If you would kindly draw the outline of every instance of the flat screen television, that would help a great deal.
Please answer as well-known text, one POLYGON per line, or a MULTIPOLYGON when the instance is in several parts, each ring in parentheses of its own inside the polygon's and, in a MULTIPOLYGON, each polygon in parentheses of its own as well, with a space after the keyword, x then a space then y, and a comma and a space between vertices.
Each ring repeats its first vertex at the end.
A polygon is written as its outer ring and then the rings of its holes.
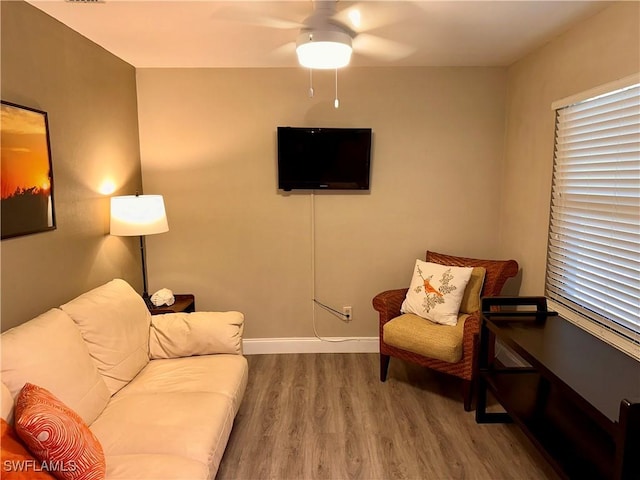
POLYGON ((277 132, 278 162, 278 188, 287 191, 299 189, 348 190, 369 190, 372 129, 368 128, 324 128, 278 127, 277 132))

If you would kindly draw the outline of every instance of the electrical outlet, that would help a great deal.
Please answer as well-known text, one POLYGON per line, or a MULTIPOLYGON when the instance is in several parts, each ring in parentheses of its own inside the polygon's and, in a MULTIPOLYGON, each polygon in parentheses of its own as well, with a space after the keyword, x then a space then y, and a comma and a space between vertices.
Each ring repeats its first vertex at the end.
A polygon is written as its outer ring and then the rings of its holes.
POLYGON ((343 312, 342 310, 343 316, 343 321, 347 322, 351 322, 349 321, 353 320, 352 313, 352 307, 350 306, 343 306, 343 312))

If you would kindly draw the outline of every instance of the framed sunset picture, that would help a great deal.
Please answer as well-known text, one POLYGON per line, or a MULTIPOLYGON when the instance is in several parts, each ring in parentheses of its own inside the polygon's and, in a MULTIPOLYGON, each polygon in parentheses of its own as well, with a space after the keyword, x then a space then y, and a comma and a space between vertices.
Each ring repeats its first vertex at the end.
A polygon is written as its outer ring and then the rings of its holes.
POLYGON ((55 222, 53 192, 53 179, 48 126, 47 113, 42 111, 2 101, 1 106, 0 140, 1 152, 0 164, 1 168, 0 184, 0 230, 2 239, 41 232, 56 229, 55 222))

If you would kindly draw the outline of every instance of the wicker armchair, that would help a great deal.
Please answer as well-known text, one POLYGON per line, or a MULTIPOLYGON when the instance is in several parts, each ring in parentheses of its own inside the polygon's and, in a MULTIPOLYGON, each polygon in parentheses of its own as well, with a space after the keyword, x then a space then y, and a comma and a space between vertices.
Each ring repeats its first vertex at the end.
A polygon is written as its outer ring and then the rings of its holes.
MULTIPOLYGON (((386 291, 375 296, 373 300, 373 306, 379 313, 380 369, 380 380, 385 382, 391 356, 461 378, 463 382, 464 409, 470 412, 476 371, 480 317, 479 311, 470 315, 464 323, 462 339, 462 357, 460 361, 453 363, 427 357, 386 344, 384 338, 383 326, 390 320, 401 315, 400 309, 408 288, 386 291)), ((485 260, 453 256, 427 251, 426 256, 426 261, 444 265, 468 267, 482 267, 486 268, 486 273, 481 296, 495 296, 499 295, 507 279, 516 275, 518 271, 518 263, 514 260, 485 260)))

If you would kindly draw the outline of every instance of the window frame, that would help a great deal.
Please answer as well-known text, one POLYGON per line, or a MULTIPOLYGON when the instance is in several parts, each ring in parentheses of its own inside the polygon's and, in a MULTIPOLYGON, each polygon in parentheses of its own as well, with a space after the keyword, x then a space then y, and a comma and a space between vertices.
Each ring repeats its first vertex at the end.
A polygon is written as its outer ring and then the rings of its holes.
POLYGON ((615 323, 589 310, 570 300, 553 298, 560 296, 549 291, 551 241, 552 215, 554 188, 556 181, 556 152, 558 128, 558 113, 561 109, 599 97, 640 83, 640 72, 563 99, 553 102, 551 108, 554 114, 555 122, 553 141, 553 157, 552 186, 550 194, 545 276, 545 294, 548 298, 550 307, 560 313, 563 317, 616 348, 635 358, 640 360, 640 330, 634 334, 621 333, 620 329, 615 327, 615 323))

